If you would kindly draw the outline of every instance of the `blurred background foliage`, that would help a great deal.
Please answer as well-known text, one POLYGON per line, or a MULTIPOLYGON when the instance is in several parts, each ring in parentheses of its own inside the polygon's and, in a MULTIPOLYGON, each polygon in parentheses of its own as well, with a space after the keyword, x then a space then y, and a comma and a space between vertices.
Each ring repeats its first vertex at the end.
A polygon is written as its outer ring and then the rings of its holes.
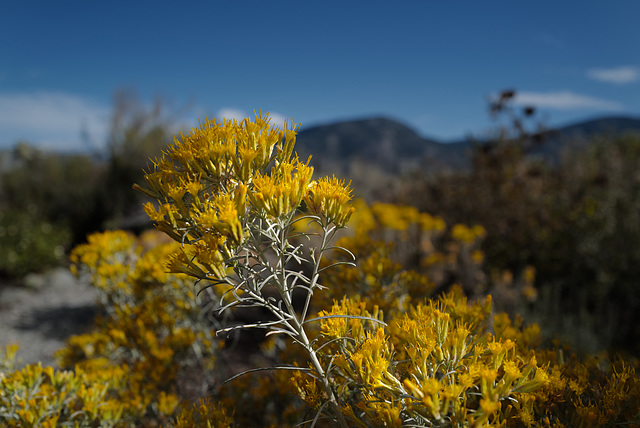
POLYGON ((594 352, 603 348, 640 354, 640 327, 635 314, 640 308, 640 221, 640 176, 638 169, 640 158, 640 135, 631 134, 614 137, 595 137, 587 147, 581 150, 566 151, 557 163, 542 160, 528 154, 542 143, 553 131, 541 131, 531 107, 517 111, 509 104, 512 97, 508 92, 491 105, 491 112, 503 120, 494 140, 474 146, 471 169, 427 177, 413 176, 405 181, 394 201, 414 205, 420 209, 442 217, 448 223, 480 224, 488 231, 481 247, 485 255, 484 269, 492 278, 502 278, 501 272, 509 272, 516 277, 524 277, 532 266, 535 270, 536 299, 521 299, 501 309, 512 313, 519 312, 530 322, 540 322, 549 337, 555 336, 585 352, 594 352))
POLYGON ((102 144, 86 141, 91 150, 78 154, 68 154, 43 151, 24 142, 17 143, 12 152, 4 155, 10 159, 0 170, 0 239, 0 277, 18 278, 30 272, 38 272, 64 262, 64 256, 72 247, 85 241, 89 233, 106 229, 123 228, 139 231, 147 226, 147 219, 141 209, 141 197, 131 189, 132 183, 142 181, 142 169, 173 140, 176 125, 163 100, 159 99, 150 107, 146 106, 130 91, 122 90, 114 95, 114 104, 107 141, 102 144))
MULTIPOLYGON (((375 195, 386 202, 414 206, 420 211, 440 217, 448 224, 482 225, 486 233, 478 245, 483 257, 477 259, 487 284, 483 292, 491 291, 500 310, 521 314, 530 322, 540 321, 547 338, 558 336, 586 353, 606 348, 640 355, 640 327, 633 316, 640 307, 640 287, 636 284, 640 275, 640 210, 640 135, 595 138, 585 149, 569 152, 556 161, 546 161, 531 154, 551 134, 537 123, 534 108, 517 109, 512 105, 513 91, 506 91, 490 103, 490 113, 497 119, 493 137, 474 144, 469 168, 440 172, 424 171, 397 178, 401 184, 391 192, 385 183, 371 181, 371 188, 356 188, 359 195, 375 195), (534 282, 525 294, 514 288, 534 282)), ((18 278, 29 272, 37 272, 65 262, 65 255, 73 246, 83 242, 90 232, 119 228, 141 232, 149 223, 141 211, 142 197, 131 189, 131 184, 142 181, 142 170, 176 135, 178 114, 170 111, 161 99, 147 107, 130 92, 122 91, 116 94, 106 145, 85 154, 64 154, 43 152, 22 142, 13 148, 11 165, 0 168, 0 277, 18 278)), ((457 271, 437 282, 442 290, 454 282, 464 282, 465 272, 457 271)), ((368 182, 350 176, 358 183, 368 182)))

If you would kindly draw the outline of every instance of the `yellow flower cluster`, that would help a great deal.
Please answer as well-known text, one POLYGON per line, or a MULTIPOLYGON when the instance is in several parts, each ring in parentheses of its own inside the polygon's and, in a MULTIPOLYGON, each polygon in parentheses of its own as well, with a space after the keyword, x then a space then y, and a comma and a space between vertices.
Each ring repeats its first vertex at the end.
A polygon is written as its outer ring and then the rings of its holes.
POLYGON ((446 226, 442 218, 432 216, 427 213, 421 213, 415 207, 403 206, 393 204, 377 203, 371 206, 372 211, 379 224, 390 229, 403 231, 408 230, 414 225, 418 226, 422 231, 443 231, 446 226))
POLYGON ((346 225, 354 211, 354 208, 350 206, 351 194, 349 187, 350 183, 345 185, 344 180, 340 180, 335 177, 324 177, 317 181, 313 182, 305 199, 308 207, 312 213, 317 214, 324 217, 328 223, 333 223, 341 227, 346 225))
MULTIPOLYGON (((581 361, 566 348, 540 349, 540 328, 502 313, 494 314, 490 296, 469 303, 458 286, 434 300, 424 300, 432 288, 426 276, 405 270, 402 263, 390 259, 389 245, 376 243, 371 237, 388 230, 377 225, 365 236, 351 237, 345 240, 359 245, 360 262, 356 268, 340 267, 341 274, 332 277, 332 270, 322 271, 331 292, 339 276, 344 292, 308 325, 317 327, 311 341, 326 372, 341 411, 351 427, 409 426, 554 426, 558 427, 626 425, 640 424, 640 386, 637 362, 593 356, 581 361), (427 281, 422 297, 414 298, 419 292, 420 281, 427 281)), ((166 264, 180 244, 164 242, 156 232, 137 237, 122 231, 91 235, 88 242, 72 252, 73 268, 101 291, 104 314, 91 333, 72 338, 60 354, 62 366, 74 371, 62 371, 36 365, 13 371, 10 362, 16 347, 7 348, 0 364, 0 426, 213 426, 296 426, 303 420, 311 421, 327 404, 328 397, 319 380, 300 371, 279 370, 261 377, 247 375, 216 389, 225 360, 217 358, 218 343, 213 335, 214 326, 202 318, 200 301, 186 276, 167 274, 166 264), (185 400, 211 393, 203 403, 185 400), (194 385, 203 387, 194 397, 194 385)), ((291 346, 274 335, 264 348, 267 356, 311 370, 301 347, 291 346)), ((335 426, 334 422, 326 422, 319 414, 317 426, 335 426)))
POLYGON ((565 361, 565 351, 561 348, 542 352, 536 352, 540 359, 547 359, 546 365, 550 365, 547 386, 530 393, 517 393, 514 404, 520 420, 528 427, 537 425, 566 427, 581 426, 595 427, 621 425, 640 426, 640 384, 637 373, 638 361, 625 361, 618 357, 610 360, 604 356, 590 356, 581 362, 574 354, 565 361))
MULTIPOLYGON (((0 424, 4 427, 38 427, 51 428, 63 426, 92 427, 98 421, 101 426, 109 427, 122 426, 123 421, 127 419, 126 405, 114 396, 126 387, 126 373, 124 368, 105 364, 100 360, 91 365, 77 365, 73 371, 59 371, 49 367, 43 367, 39 364, 29 365, 20 370, 0 372, 0 424)), ((8 350, 7 354, 13 354, 16 350, 8 350)))
POLYGON ((232 427, 233 421, 224 408, 220 407, 218 403, 214 402, 210 399, 201 399, 198 404, 194 404, 189 407, 185 406, 178 415, 175 424, 171 425, 175 428, 192 428, 196 427, 219 428, 228 428, 232 427))
POLYGON ((391 427, 412 421, 418 425, 439 424, 445 426, 481 426, 488 423, 498 425, 507 419, 507 414, 515 411, 510 403, 515 394, 532 393, 548 384, 547 368, 538 365, 535 357, 518 353, 514 340, 497 338, 487 331, 488 319, 491 315, 491 299, 482 304, 468 305, 459 288, 435 301, 411 307, 409 311, 390 320, 387 328, 381 325, 382 313, 375 307, 372 314, 365 309, 366 301, 345 298, 339 303, 335 303, 330 312, 319 312, 321 337, 324 341, 323 358, 330 360, 335 367, 332 380, 344 403, 343 412, 358 426, 377 426, 382 420, 391 427))
POLYGON ((94 331, 70 338, 66 347, 59 351, 60 366, 70 368, 87 366, 103 360, 107 367, 126 367, 123 377, 127 387, 120 389, 115 397, 123 403, 126 415, 136 421, 145 419, 166 420, 177 410, 184 392, 179 385, 194 384, 206 389, 208 383, 202 381, 202 375, 212 376, 218 346, 215 337, 215 327, 201 315, 202 298, 197 297, 190 278, 167 273, 167 265, 180 245, 174 242, 163 242, 162 235, 156 232, 148 232, 138 239, 132 235, 121 231, 94 234, 88 237, 88 243, 78 246, 71 254, 75 273, 89 277, 91 283, 101 291, 100 298, 105 314, 96 320, 94 331), (191 372, 195 366, 201 372, 196 375, 191 372))
POLYGON ((306 163, 300 163, 297 158, 290 162, 284 162, 279 164, 279 168, 273 168, 270 175, 264 175, 258 172, 253 182, 255 191, 250 194, 253 205, 273 218, 278 218, 291 215, 300 205, 304 196, 307 194, 313 172, 313 168, 308 166, 309 161, 306 163))
MULTIPOLYGON (((479 296, 488 287, 482 269, 482 253, 478 248, 482 235, 480 228, 464 226, 464 230, 474 232, 474 242, 460 245, 462 225, 454 225, 455 233, 446 233, 447 225, 441 218, 422 213, 411 207, 379 203, 368 204, 362 200, 356 200, 354 204, 356 210, 349 225, 349 234, 345 234, 336 244, 349 250, 356 258, 355 266, 342 265, 323 274, 323 283, 329 286, 328 292, 318 297, 323 305, 328 306, 333 299, 339 299, 344 295, 363 296, 389 314, 405 310, 410 303, 416 304, 426 297, 430 297, 433 290, 453 281, 460 283, 468 294, 479 296)), ((341 253, 334 256, 340 261, 341 253)), ((336 260, 328 260, 328 265, 336 260)))
POLYGON ((173 272, 186 274, 201 279, 224 280, 235 256, 241 252, 251 225, 264 220, 276 221, 291 220, 304 200, 314 214, 341 227, 345 225, 352 213, 350 192, 343 182, 336 179, 322 179, 312 182, 313 167, 301 162, 293 155, 297 127, 284 125, 284 129, 269 125, 269 118, 256 115, 255 120, 207 120, 188 134, 176 140, 145 176, 147 189, 137 185, 133 187, 156 199, 156 203, 147 203, 143 208, 158 229, 183 245, 184 249, 177 254, 170 266, 173 272))
POLYGON ((486 235, 486 230, 481 226, 477 225, 470 227, 466 225, 462 224, 455 224, 452 229, 451 232, 453 239, 460 241, 466 244, 470 244, 475 242, 480 239, 483 239, 486 235))

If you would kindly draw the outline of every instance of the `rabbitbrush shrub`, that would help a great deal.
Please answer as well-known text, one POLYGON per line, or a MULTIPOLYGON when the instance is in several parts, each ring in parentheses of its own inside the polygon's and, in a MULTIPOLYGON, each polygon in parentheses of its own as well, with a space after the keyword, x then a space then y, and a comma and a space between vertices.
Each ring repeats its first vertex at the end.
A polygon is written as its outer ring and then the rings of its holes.
POLYGON ((0 421, 16 426, 62 425, 93 426, 313 426, 373 427, 396 426, 598 426, 639 423, 640 386, 634 362, 594 357, 580 362, 565 348, 540 349, 540 328, 494 312, 491 296, 482 295, 481 254, 477 244, 485 235, 483 228, 454 225, 448 229, 442 220, 403 206, 351 204, 350 189, 336 177, 314 180, 309 162, 300 162, 294 155, 295 129, 272 128, 265 117, 250 121, 207 121, 174 143, 146 176, 147 186, 143 191, 157 200, 144 207, 156 225, 176 242, 162 243, 116 231, 95 235, 72 253, 77 272, 88 276, 100 291, 104 311, 92 333, 72 338, 60 354, 62 365, 76 370, 75 374, 31 366, 15 371, 3 362, 0 392, 0 421), (222 346, 227 335, 241 328, 261 329, 268 334, 259 351, 270 366, 238 373, 223 384, 222 366, 238 355, 222 346), (262 315, 244 323, 233 315, 249 308, 262 315), (224 316, 204 317, 213 303, 224 316), (448 271, 461 286, 447 287, 448 271), (351 235, 342 230, 353 217, 351 235), (194 279, 203 294, 195 295, 194 279))

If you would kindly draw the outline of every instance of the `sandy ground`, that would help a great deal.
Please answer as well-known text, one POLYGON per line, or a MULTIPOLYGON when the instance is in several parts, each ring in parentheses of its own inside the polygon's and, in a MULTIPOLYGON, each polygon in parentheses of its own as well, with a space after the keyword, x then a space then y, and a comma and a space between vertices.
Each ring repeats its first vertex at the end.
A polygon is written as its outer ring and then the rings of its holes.
POLYGON ((13 343, 20 344, 20 349, 17 354, 19 367, 32 363, 42 362, 43 365, 55 365, 53 354, 63 346, 66 339, 73 334, 80 334, 90 329, 97 310, 95 303, 96 291, 86 284, 78 280, 65 268, 58 268, 41 275, 30 275, 25 279, 26 286, 16 287, 2 285, 0 289, 0 347, 13 343))

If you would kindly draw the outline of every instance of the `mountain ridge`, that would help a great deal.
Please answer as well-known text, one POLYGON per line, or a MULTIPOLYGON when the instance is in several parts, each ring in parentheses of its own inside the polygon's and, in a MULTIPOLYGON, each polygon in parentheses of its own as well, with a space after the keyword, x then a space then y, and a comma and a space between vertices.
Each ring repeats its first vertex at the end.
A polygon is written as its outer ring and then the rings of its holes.
MULTIPOLYGON (((378 168, 382 171, 395 174, 426 167, 439 170, 463 168, 468 165, 470 152, 474 143, 469 139, 447 142, 442 142, 435 139, 421 136, 410 126, 398 120, 383 116, 370 117, 336 122, 309 127, 300 131, 297 138, 296 149, 301 158, 306 159, 309 155, 313 155, 313 163, 320 173, 332 173, 349 176, 354 163, 360 163, 378 168)), ((597 135, 616 136, 628 133, 640 133, 640 119, 629 116, 604 116, 576 122, 543 132, 548 141, 532 153, 548 159, 559 159, 562 152, 568 148, 581 148, 597 135)))

